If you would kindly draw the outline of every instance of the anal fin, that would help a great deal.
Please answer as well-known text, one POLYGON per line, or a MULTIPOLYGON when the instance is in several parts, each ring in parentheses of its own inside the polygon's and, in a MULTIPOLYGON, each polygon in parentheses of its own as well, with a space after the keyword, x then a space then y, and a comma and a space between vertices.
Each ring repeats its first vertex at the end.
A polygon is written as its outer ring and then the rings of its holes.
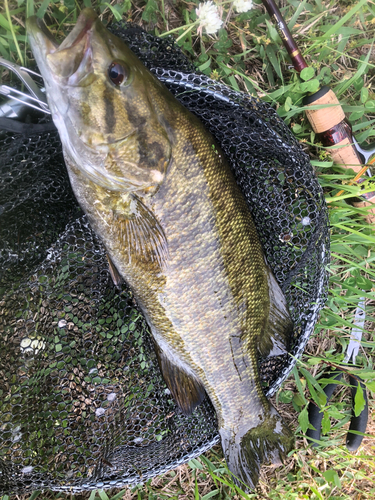
POLYGON ((181 367, 170 361, 166 355, 155 342, 155 351, 157 355, 159 366, 167 386, 176 402, 183 414, 189 416, 194 410, 204 399, 206 395, 205 390, 200 381, 190 374, 189 374, 181 367))
POLYGON ((270 305, 269 316, 267 330, 259 341, 258 348, 260 355, 264 358, 282 355, 287 353, 290 341, 293 334, 294 326, 288 308, 285 297, 271 270, 267 265, 269 295, 270 305))

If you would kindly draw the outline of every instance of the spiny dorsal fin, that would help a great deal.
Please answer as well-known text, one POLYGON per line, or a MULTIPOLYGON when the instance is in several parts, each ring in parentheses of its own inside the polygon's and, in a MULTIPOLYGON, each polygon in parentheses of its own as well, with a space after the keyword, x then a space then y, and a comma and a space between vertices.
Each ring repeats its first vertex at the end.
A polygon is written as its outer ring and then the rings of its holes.
POLYGON ((190 415, 193 411, 204 399, 206 394, 203 386, 200 381, 187 372, 182 368, 171 362, 165 354, 155 342, 155 351, 157 355, 159 366, 167 386, 176 402, 184 415, 190 415))
POLYGON ((277 356, 287 353, 290 339, 292 337, 294 327, 288 309, 285 297, 268 265, 266 267, 267 271, 270 305, 268 325, 266 331, 259 340, 258 345, 259 352, 262 358, 277 356))

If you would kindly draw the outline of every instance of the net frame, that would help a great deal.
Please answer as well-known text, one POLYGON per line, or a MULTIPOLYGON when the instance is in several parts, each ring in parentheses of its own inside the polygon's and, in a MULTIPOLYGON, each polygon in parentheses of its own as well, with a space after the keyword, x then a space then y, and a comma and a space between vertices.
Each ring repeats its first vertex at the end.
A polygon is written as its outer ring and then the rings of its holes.
MULTIPOLYGON (((128 288, 117 290, 109 276, 104 247, 90 228, 71 191, 56 130, 45 117, 35 125, 23 126, 0 120, 0 261, 1 265, 0 284, 2 315, 0 321, 0 380, 2 425, 0 431, 0 494, 19 493, 42 488, 75 492, 99 488, 111 488, 142 482, 197 457, 220 441, 213 408, 207 398, 189 418, 182 415, 171 398, 158 369, 148 327, 128 288), (90 315, 90 329, 81 318, 90 315), (84 362, 81 352, 92 355, 84 362)), ((142 61, 190 111, 197 115, 218 141, 227 157, 252 212, 266 257, 286 297, 295 327, 288 354, 258 361, 266 395, 273 395, 292 370, 313 330, 327 293, 327 265, 329 261, 329 222, 323 193, 307 156, 284 123, 270 106, 254 97, 239 93, 199 73, 170 38, 159 39, 132 25, 117 23, 109 29, 124 40, 142 61)))

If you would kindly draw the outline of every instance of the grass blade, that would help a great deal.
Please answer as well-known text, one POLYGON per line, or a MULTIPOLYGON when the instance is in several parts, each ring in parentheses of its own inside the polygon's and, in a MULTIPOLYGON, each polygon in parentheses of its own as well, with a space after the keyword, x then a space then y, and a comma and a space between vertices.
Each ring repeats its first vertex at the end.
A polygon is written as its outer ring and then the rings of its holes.
POLYGON ((51 0, 43 0, 43 1, 36 14, 38 18, 43 18, 51 2, 51 0))
POLYGON ((26 18, 27 18, 34 15, 35 13, 34 4, 34 0, 27 0, 26 3, 26 18))
POLYGON ((16 48, 21 65, 24 65, 24 62, 23 57, 21 53, 17 38, 15 34, 14 28, 11 19, 10 13, 9 11, 8 0, 4 0, 5 2, 5 9, 9 26, 10 31, 12 35, 16 48))
POLYGON ((333 26, 323 35, 323 38, 326 39, 330 37, 337 32, 340 27, 342 26, 357 13, 358 10, 368 3, 368 0, 361 0, 344 16, 333 26))
POLYGON ((335 93, 337 97, 341 96, 344 92, 346 92, 352 84, 356 82, 365 72, 368 66, 368 61, 369 63, 370 55, 372 54, 373 42, 369 51, 367 55, 363 62, 359 65, 358 69, 354 75, 348 80, 338 85, 335 89, 335 93))

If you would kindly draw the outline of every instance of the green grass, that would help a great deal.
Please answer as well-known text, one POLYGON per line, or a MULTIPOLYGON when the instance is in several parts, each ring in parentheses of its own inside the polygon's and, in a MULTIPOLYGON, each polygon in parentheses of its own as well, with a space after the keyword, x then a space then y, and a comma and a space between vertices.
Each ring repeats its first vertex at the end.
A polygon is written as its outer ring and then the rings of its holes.
MULTIPOLYGON (((22 498, 79 499, 88 498, 94 500, 174 498, 178 499, 239 498, 284 499, 375 499, 375 443, 374 400, 371 391, 375 391, 374 351, 375 303, 374 299, 375 257, 375 233, 372 225, 366 223, 365 210, 355 208, 346 202, 361 188, 346 184, 353 174, 332 164, 329 154, 316 137, 304 115, 302 96, 322 85, 330 85, 339 97, 359 143, 371 140, 375 134, 375 95, 372 88, 375 71, 375 50, 371 51, 374 35, 375 5, 365 0, 355 1, 290 0, 281 10, 309 65, 315 72, 316 78, 303 80, 290 67, 287 55, 274 28, 259 1, 251 11, 238 15, 233 11, 229 16, 230 2, 223 3, 225 24, 216 36, 197 35, 195 9, 197 1, 168 0, 126 1, 108 3, 104 1, 63 1, 5 0, 4 9, 0 11, 0 55, 15 62, 28 64, 32 57, 25 39, 24 21, 27 16, 34 13, 41 17, 47 15, 53 30, 59 37, 70 30, 83 6, 93 6, 107 23, 123 17, 159 35, 171 32, 182 48, 194 61, 199 70, 215 79, 220 79, 235 89, 258 95, 275 107, 310 155, 330 206, 332 264, 330 268, 330 294, 314 335, 297 367, 278 393, 276 400, 278 408, 294 429, 297 437, 296 447, 284 465, 276 470, 264 466, 257 492, 250 495, 240 493, 231 480, 219 447, 175 471, 149 481, 145 484, 115 493, 102 491, 73 496, 50 492, 36 493, 22 498), (357 453, 351 454, 343 446, 350 413, 349 389, 342 383, 327 406, 321 396, 322 372, 326 367, 342 362, 355 310, 361 296, 366 296, 366 322, 361 349, 357 361, 366 376, 370 404, 369 435, 357 453), (324 435, 319 450, 308 448, 304 433, 307 427, 306 408, 310 400, 318 402, 324 410, 324 435), (333 196, 342 188, 345 193, 339 197, 333 196)), ((374 182, 368 181, 360 187, 369 191, 374 190, 374 182)), ((360 393, 357 399, 357 410, 361 405, 360 393)))

